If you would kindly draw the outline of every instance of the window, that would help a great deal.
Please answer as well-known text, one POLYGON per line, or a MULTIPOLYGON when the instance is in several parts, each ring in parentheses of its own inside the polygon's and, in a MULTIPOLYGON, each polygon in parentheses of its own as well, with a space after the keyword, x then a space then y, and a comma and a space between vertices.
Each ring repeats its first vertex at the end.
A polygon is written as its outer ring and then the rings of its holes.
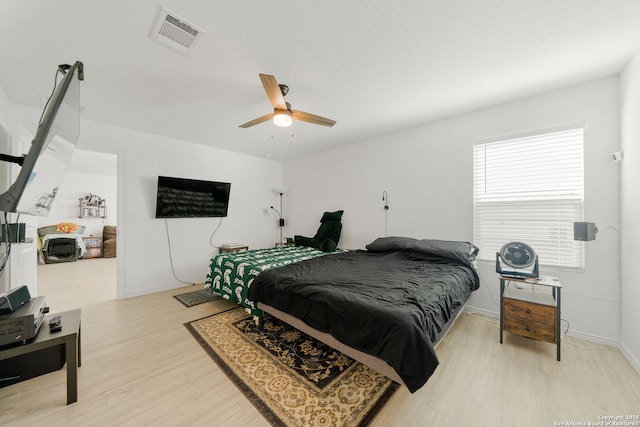
POLYGON ((523 241, 534 248, 542 265, 559 267, 584 268, 583 243, 573 240, 573 222, 583 220, 583 129, 580 128, 476 145, 474 147, 474 243, 481 248, 478 259, 495 260, 495 255, 505 243, 512 241, 523 241))

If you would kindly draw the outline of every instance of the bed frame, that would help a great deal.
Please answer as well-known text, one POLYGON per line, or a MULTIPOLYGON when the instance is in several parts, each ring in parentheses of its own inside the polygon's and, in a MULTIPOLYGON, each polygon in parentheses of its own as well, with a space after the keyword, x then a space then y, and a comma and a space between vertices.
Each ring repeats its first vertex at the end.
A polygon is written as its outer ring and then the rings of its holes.
MULTIPOLYGON (((277 309, 266 304, 258 303, 258 308, 267 313, 279 319, 312 337, 341 352, 351 358, 367 366, 384 375, 399 384, 406 386, 394 369, 385 361, 377 357, 368 354, 348 346, 339 341, 329 334, 318 330, 311 327, 298 318, 277 309)), ((437 336, 433 347, 436 348, 442 339, 447 333, 455 322, 463 310, 466 304, 466 300, 464 304, 460 305, 453 314, 451 319, 437 336)))

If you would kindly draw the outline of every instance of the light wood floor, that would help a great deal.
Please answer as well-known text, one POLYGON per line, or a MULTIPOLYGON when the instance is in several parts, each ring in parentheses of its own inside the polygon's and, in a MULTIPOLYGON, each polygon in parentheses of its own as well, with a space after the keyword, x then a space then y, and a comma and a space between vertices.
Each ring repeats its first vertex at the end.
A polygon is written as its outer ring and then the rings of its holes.
MULTIPOLYGON (((65 369, 0 389, 0 425, 5 426, 268 426, 264 419, 193 339, 182 324, 206 316, 231 303, 222 301, 186 308, 171 296, 195 289, 191 286, 125 300, 108 300, 84 305, 82 309, 82 366, 79 370, 79 401, 66 406, 65 369)), ((617 349, 567 338, 563 341, 562 362, 555 361, 555 346, 505 334, 505 344, 499 344, 499 328, 495 319, 479 315, 463 313, 437 350, 441 363, 427 385, 413 395, 403 389, 397 392, 373 421, 372 426, 553 426, 555 422, 598 422, 598 416, 640 413, 640 376, 617 349)))
POLYGON ((44 295, 51 311, 63 311, 82 307, 87 305, 116 299, 117 290, 116 279, 116 257, 111 258, 93 258, 83 259, 73 262, 46 264, 39 264, 37 268, 38 295, 44 295))

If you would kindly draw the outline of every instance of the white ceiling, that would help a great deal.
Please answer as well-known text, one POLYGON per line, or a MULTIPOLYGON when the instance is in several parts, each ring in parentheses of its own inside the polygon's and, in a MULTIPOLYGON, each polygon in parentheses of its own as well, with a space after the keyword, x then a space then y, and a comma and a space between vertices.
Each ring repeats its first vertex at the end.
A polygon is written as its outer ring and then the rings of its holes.
POLYGON ((41 109, 52 88, 56 65, 81 60, 85 65, 85 77, 80 94, 86 119, 254 155, 281 160, 318 151, 539 92, 617 73, 640 45, 640 0, 418 0, 414 1, 364 0, 287 1, 283 0, 32 0, 0 0, 0 85, 12 102, 41 109), (258 73, 271 74, 291 88, 286 98, 293 108, 337 120, 333 128, 298 122, 283 131, 269 121, 245 130, 238 125, 273 111, 258 77, 258 73), (186 56, 149 38, 162 6, 206 32, 186 56))

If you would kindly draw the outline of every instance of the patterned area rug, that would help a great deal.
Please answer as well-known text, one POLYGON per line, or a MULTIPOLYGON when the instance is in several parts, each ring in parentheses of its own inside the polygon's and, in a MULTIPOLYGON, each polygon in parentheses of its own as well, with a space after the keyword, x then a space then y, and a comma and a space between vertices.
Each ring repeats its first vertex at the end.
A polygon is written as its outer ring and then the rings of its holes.
POLYGON ((189 323, 185 325, 212 358, 271 424, 277 426, 366 426, 399 386, 391 380, 273 317, 265 317, 257 327, 249 314, 240 307, 189 323))
POLYGON ((221 297, 215 294, 211 290, 207 289, 201 289, 199 290, 185 293, 173 296, 180 302, 187 307, 189 307, 216 300, 221 297))

